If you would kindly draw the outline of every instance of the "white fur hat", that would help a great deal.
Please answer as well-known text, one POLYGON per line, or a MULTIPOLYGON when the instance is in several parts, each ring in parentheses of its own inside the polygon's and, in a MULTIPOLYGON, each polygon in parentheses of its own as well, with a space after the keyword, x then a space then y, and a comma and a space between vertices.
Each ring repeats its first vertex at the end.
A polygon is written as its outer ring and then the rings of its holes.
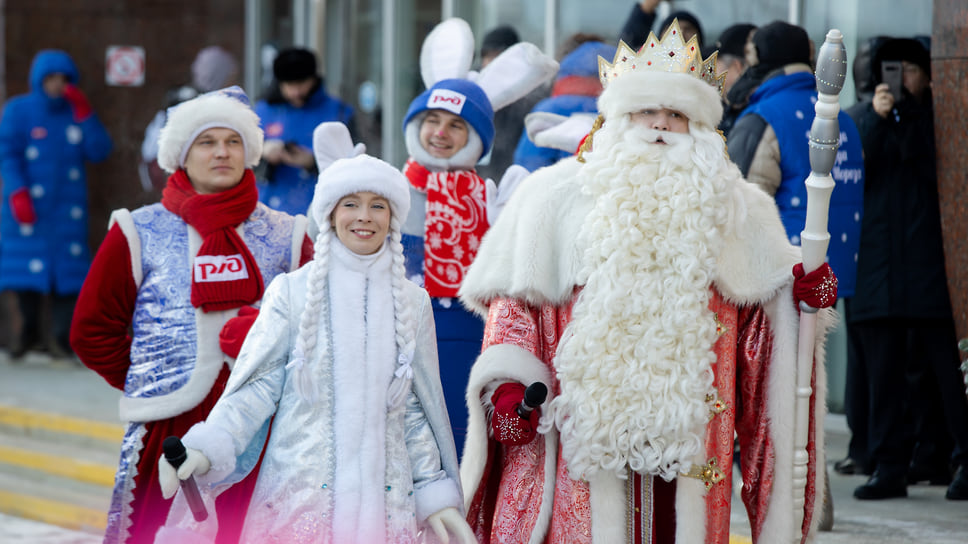
POLYGON ((264 137, 259 118, 252 109, 248 97, 238 85, 204 94, 170 108, 167 113, 167 120, 159 135, 158 165, 171 174, 184 164, 189 148, 199 134, 210 128, 226 128, 236 131, 242 138, 245 151, 245 163, 247 167, 255 167, 261 158, 264 137))
POLYGON ((369 155, 362 154, 351 158, 337 159, 320 174, 316 185, 310 211, 316 224, 323 224, 329 217, 339 200, 349 194, 366 191, 375 193, 388 199, 392 214, 402 222, 406 219, 410 205, 410 194, 408 180, 400 171, 387 163, 369 155))
POLYGON ((640 111, 646 108, 666 108, 683 112, 689 119, 690 123, 700 123, 706 127, 715 129, 721 119, 723 111, 721 97, 715 88, 698 78, 680 73, 658 72, 630 72, 612 81, 599 97, 598 104, 599 110, 607 120, 616 118, 624 114, 640 111))

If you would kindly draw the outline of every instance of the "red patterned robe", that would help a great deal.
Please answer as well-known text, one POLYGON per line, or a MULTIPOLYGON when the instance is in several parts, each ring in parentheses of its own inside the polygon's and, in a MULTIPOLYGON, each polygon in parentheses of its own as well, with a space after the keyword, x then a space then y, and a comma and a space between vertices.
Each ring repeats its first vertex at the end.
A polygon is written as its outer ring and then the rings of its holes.
MULTIPOLYGON (((582 199, 567 164, 540 171, 526 181, 489 233, 461 291, 463 302, 487 317, 483 351, 472 369, 467 397, 471 417, 460 471, 469 521, 481 542, 582 543, 621 542, 728 544, 735 432, 740 445, 744 502, 751 521, 754 543, 791 542, 795 531, 793 496, 793 415, 798 314, 792 301, 790 269, 800 256, 786 242, 774 204, 753 188, 737 187, 749 212, 729 238, 711 287, 709 309, 717 318, 715 382, 718 397, 706 428, 704 458, 712 478, 681 475, 671 482, 633 473, 626 480, 601 472, 587 481, 570 478, 555 427, 525 446, 501 446, 489 433, 490 392, 500 383, 542 381, 549 385, 549 402, 559 391, 554 358, 580 290, 572 247, 589 204, 582 199)), ((816 530, 815 508, 822 490, 822 428, 824 397, 823 344, 820 332, 813 377, 806 489, 802 528, 808 536, 816 530)))

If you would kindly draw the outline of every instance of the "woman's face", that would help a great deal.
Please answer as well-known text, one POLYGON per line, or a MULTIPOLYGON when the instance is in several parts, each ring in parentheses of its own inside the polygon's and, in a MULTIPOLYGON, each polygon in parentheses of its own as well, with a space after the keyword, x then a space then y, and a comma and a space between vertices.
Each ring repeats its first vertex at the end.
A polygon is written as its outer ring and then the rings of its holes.
POLYGON ((184 168, 195 190, 200 194, 214 194, 233 188, 241 182, 245 169, 245 147, 241 135, 232 129, 217 127, 205 130, 194 140, 186 156, 184 168))
POLYGON ((375 193, 365 191, 347 195, 340 199, 332 213, 331 220, 340 241, 353 252, 362 255, 368 255, 376 252, 381 248, 389 232, 391 213, 389 203, 387 199, 375 193))
POLYGON ((468 128, 465 120, 459 116, 444 110, 435 109, 427 112, 420 126, 419 137, 421 146, 432 156, 436 158, 447 159, 451 157, 466 145, 468 141, 468 128))

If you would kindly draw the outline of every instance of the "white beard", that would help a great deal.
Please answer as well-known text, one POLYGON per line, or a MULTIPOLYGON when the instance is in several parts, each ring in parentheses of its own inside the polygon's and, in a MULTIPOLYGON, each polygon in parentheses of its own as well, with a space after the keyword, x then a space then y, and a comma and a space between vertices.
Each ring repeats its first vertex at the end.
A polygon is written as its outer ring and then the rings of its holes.
POLYGON ((624 477, 628 469, 669 479, 690 468, 695 457, 703 451, 705 425, 710 417, 710 400, 715 398, 712 365, 715 361, 716 318, 708 308, 710 287, 727 217, 723 203, 726 190, 719 168, 724 157, 722 142, 718 135, 661 134, 668 145, 652 144, 658 134, 626 120, 595 133, 594 147, 580 173, 584 193, 596 203, 584 222, 579 246, 584 248, 581 278, 584 283, 554 361, 562 392, 551 403, 546 425, 553 421, 559 428, 564 455, 572 478, 589 477, 602 469, 624 477))

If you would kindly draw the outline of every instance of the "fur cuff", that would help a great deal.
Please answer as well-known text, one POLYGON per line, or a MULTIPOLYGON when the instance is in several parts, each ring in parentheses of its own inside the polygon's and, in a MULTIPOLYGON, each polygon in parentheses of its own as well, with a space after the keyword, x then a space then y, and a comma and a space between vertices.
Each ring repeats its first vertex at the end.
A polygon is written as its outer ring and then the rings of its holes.
POLYGON ((416 514, 418 523, 424 523, 429 516, 445 508, 452 507, 462 512, 463 502, 456 482, 449 478, 433 481, 414 489, 414 498, 416 514))
POLYGON ((234 471, 236 466, 236 455, 234 449, 234 441, 229 433, 217 426, 203 421, 196 424, 182 437, 182 442, 185 446, 199 450, 206 456, 211 464, 210 470, 198 478, 200 484, 218 483, 234 471))

